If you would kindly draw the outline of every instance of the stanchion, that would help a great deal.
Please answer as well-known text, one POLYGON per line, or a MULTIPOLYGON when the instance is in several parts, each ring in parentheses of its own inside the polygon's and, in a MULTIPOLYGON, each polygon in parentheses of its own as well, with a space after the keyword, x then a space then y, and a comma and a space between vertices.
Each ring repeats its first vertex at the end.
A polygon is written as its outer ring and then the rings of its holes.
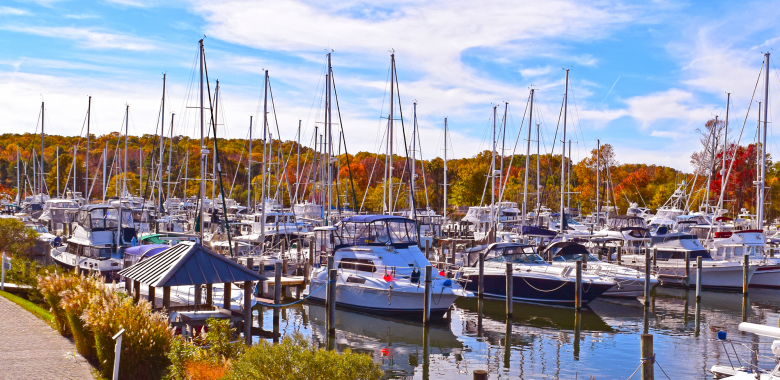
POLYGON ((330 269, 328 279, 328 307, 327 320, 328 334, 331 336, 335 336, 335 321, 336 299, 336 291, 337 269, 330 269))
POLYGON ((425 280, 424 287, 425 285, 424 294, 424 302, 423 323, 426 325, 430 323, 431 292, 432 281, 433 277, 432 266, 427 264, 425 267, 425 280))
POLYGON ((641 369, 642 380, 654 380, 654 368, 655 360, 653 348, 653 334, 641 334, 641 353, 642 371, 641 369))
POLYGON ((513 313, 513 263, 506 263, 506 313, 507 317, 511 317, 513 313))
POLYGON ((749 255, 745 254, 743 257, 743 292, 742 290, 743 295, 747 295, 748 293, 749 279, 749 255))
POLYGON ((576 265, 576 276, 575 299, 575 310, 581 310, 582 302, 582 262, 577 260, 576 265))
POLYGON ((698 258, 697 256, 696 271, 697 275, 696 280, 696 301, 698 304, 701 300, 701 293, 702 283, 703 269, 702 258, 700 255, 698 258))

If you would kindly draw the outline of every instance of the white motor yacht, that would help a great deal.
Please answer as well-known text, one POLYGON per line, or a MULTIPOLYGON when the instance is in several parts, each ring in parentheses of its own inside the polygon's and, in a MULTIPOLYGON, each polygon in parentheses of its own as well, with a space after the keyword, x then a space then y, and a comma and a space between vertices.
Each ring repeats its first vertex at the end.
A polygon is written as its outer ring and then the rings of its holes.
MULTIPOLYGON (((416 226, 413 220, 396 216, 380 215, 358 215, 343 219, 337 226, 316 228, 316 249, 322 260, 312 271, 310 284, 304 292, 315 301, 325 302, 328 273, 325 263, 326 252, 333 250, 334 268, 339 271, 336 283, 336 305, 343 308, 381 314, 405 315, 423 313, 424 297, 425 267, 431 264, 420 250, 416 240, 416 226)), ((457 298, 471 295, 456 282, 434 269, 431 287, 431 315, 441 317, 457 298)))

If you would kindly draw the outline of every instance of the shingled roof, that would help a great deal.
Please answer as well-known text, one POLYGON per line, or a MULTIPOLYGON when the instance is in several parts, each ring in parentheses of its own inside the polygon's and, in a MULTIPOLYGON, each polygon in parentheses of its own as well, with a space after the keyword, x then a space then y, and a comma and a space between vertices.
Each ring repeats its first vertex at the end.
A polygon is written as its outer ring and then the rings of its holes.
POLYGON ((210 250, 198 243, 190 242, 182 242, 141 262, 128 268, 121 270, 118 274, 131 280, 157 287, 210 284, 266 280, 266 278, 230 260, 225 257, 210 250))

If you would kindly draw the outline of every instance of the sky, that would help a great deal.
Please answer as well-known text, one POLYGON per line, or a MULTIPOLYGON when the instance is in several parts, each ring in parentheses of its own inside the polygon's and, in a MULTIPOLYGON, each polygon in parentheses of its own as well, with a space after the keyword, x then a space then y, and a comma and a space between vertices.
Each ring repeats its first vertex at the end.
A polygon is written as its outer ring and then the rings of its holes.
MULTIPOLYGON (((390 54, 394 51, 401 102, 393 117, 411 133, 416 104, 422 158, 443 157, 443 129, 445 116, 450 130, 448 157, 470 157, 490 147, 495 106, 498 145, 503 144, 506 154, 526 152, 529 90, 535 89, 532 124, 539 124, 541 149, 547 152, 562 133, 561 107, 565 89, 565 69, 569 70, 566 140, 572 140, 571 157, 578 162, 600 141, 614 146, 618 162, 656 164, 691 171, 690 154, 701 147, 696 129, 713 117, 726 118, 727 93, 731 93, 729 133, 744 144, 755 141, 758 101, 763 101, 764 77, 759 81, 764 55, 780 45, 780 7, 768 1, 545 1, 363 1, 315 2, 291 0, 173 0, 169 1, 127 0, 80 1, 70 0, 4 0, 0 7, 0 133, 37 132, 41 101, 45 102, 45 131, 52 134, 83 135, 88 99, 92 95, 91 134, 124 132, 124 112, 129 104, 129 134, 157 133, 164 78, 166 72, 165 134, 169 133, 171 114, 175 112, 173 134, 199 137, 197 110, 198 41, 203 37, 211 91, 220 80, 219 137, 247 138, 251 115, 257 136, 263 105, 265 69, 270 75, 269 127, 274 138, 296 139, 300 120, 302 144, 311 145, 315 127, 322 128, 326 54, 330 51, 339 108, 333 114, 334 129, 343 127, 347 151, 385 151, 381 144, 388 116, 390 54), (506 131, 500 130, 506 112, 506 131)), ((780 89, 780 79, 771 56, 768 151, 780 150, 771 128, 774 93, 780 89)), ((395 128, 396 153, 401 154, 403 135, 395 128)))

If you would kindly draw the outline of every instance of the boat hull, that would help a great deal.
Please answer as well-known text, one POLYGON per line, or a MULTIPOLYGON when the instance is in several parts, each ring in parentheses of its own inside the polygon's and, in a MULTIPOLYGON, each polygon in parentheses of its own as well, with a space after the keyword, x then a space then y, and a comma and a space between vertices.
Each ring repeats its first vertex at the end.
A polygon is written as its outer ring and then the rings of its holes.
MULTIPOLYGON (((513 279, 513 300, 527 302, 569 305, 575 304, 575 292, 576 286, 575 281, 550 277, 525 276, 514 274, 513 279)), ((484 296, 506 299, 506 275, 494 275, 485 273, 484 278, 484 296)), ((582 303, 590 302, 607 291, 613 284, 590 283, 589 281, 583 281, 582 298, 582 303)), ((478 275, 466 275, 465 277, 468 281, 464 289, 474 292, 478 292, 478 275)))

